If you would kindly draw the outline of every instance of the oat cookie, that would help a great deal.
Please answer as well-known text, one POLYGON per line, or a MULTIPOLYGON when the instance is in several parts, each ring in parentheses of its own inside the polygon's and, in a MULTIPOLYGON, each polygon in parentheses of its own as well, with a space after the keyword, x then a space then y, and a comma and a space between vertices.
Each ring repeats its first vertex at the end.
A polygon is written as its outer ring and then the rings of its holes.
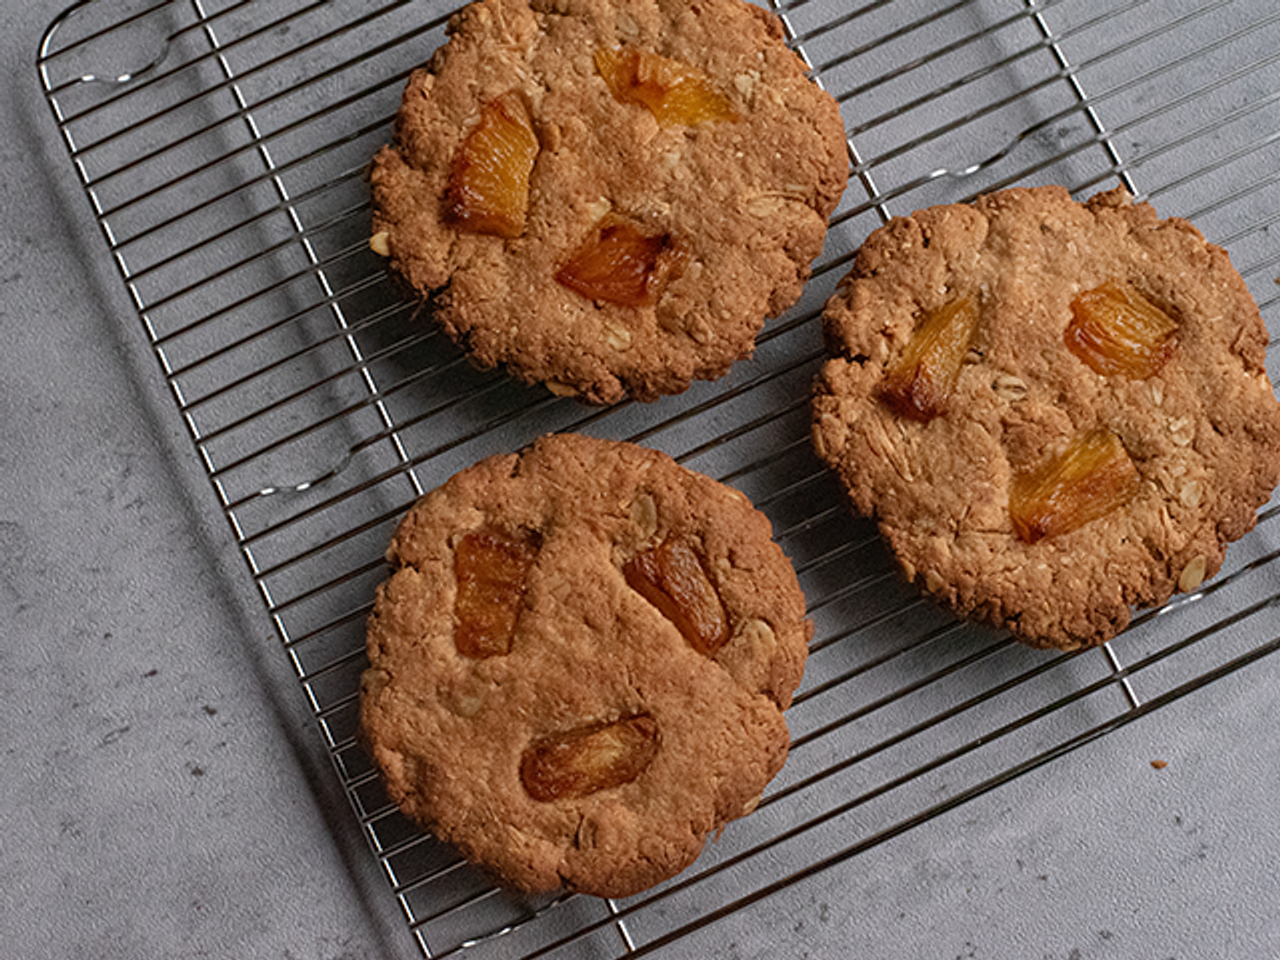
POLYGON ((395 573, 380 587, 368 627, 369 666, 362 680, 362 729, 393 801, 507 886, 533 891, 566 888, 603 896, 628 896, 679 872, 697 857, 708 835, 751 810, 786 758, 790 737, 782 714, 801 678, 812 629, 791 564, 771 538, 770 523, 738 492, 642 447, 562 434, 544 438, 519 454, 491 457, 461 472, 417 503, 402 521, 388 551, 395 573))
POLYGON ((1165 219, 1118 188, 1078 205, 1061 187, 996 192, 969 205, 944 205, 892 220, 869 237, 823 316, 830 358, 814 384, 813 437, 818 454, 839 473, 857 512, 876 518, 907 576, 964 616, 1007 628, 1030 645, 1069 648, 1102 643, 1128 625, 1132 606, 1163 603, 1177 590, 1191 591, 1220 569, 1226 545, 1252 528, 1280 475, 1280 408, 1264 368, 1268 332, 1249 293, 1224 252, 1183 219, 1165 219))
POLYGON ((503 365, 515 376, 597 404, 629 397, 647 401, 723 375, 734 361, 749 356, 763 321, 796 302, 849 175, 843 124, 835 101, 808 79, 803 62, 785 46, 777 17, 740 0, 483 0, 463 8, 450 23, 448 40, 406 86, 392 144, 378 153, 372 165, 373 246, 418 293, 434 298, 434 317, 481 368, 503 365))

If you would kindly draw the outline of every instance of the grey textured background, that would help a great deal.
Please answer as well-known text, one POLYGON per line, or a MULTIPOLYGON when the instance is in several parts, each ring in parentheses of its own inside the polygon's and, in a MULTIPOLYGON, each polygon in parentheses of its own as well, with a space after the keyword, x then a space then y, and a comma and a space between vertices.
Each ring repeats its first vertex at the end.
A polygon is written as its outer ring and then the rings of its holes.
MULTIPOLYGON (((281 653, 111 265, 40 92, 33 62, 40 36, 62 0, 3 1, 0 298, 4 338, 0 356, 0 798, 0 955, 18 958, 364 958, 418 955, 333 777, 304 699, 281 653)), ((1137 958, 1264 957, 1280 955, 1280 736, 1280 658, 1272 657, 1150 716, 689 939, 673 955, 735 957, 1137 958)))

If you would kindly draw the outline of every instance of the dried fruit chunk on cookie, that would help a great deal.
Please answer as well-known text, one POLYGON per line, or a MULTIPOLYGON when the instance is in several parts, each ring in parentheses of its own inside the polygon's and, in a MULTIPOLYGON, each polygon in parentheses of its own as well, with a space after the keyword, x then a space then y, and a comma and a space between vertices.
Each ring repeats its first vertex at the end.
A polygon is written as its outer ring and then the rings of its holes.
POLYGON ((520 770, 521 781, 531 797, 541 802, 581 798, 600 791, 618 787, 636 780, 652 762, 659 746, 657 723, 650 716, 640 715, 608 723, 591 725, 544 737, 530 745, 523 755, 520 770))
POLYGON ((512 92, 485 103, 479 121, 454 154, 448 190, 448 217, 460 229, 512 239, 524 233, 529 199, 529 181, 539 150, 539 145, 520 97, 512 92))
POLYGON ((489 532, 473 532, 462 537, 455 551, 455 574, 457 589, 455 608, 458 623, 454 637, 457 651, 467 657, 482 658, 507 654, 527 585, 527 578, 537 553, 537 544, 532 538, 516 539, 489 532))
POLYGON ((1082 293, 1071 301, 1072 320, 1064 334, 1067 348, 1098 374, 1119 375, 1135 379, 1147 379, 1160 371, 1177 349, 1176 335, 1178 327, 1176 321, 1139 292, 1121 284, 1109 281, 1100 286, 1082 293))
POLYGON ((875 519, 906 576, 959 615, 1003 628, 1030 645, 1068 649, 1103 643, 1128 626, 1134 607, 1163 603, 1177 590, 1192 589, 1220 569, 1227 544, 1248 532, 1280 479, 1280 406, 1266 372, 1267 328, 1229 256, 1184 219, 1164 219, 1119 188, 1078 203, 1060 186, 997 191, 968 204, 939 205, 891 220, 868 237, 823 315, 829 357, 814 384, 812 431, 815 450, 839 477, 856 512, 875 519), (925 430, 913 429, 906 417, 930 409, 931 392, 894 366, 911 351, 921 302, 935 303, 948 291, 970 291, 980 302, 981 317, 941 416, 933 416, 925 430), (897 378, 904 403, 889 404, 885 386, 897 378))
POLYGON ((1025 543, 1034 544, 1045 538, 1068 533, 1124 507, 1137 493, 1140 481, 1137 470, 1118 436, 1106 429, 1095 429, 1072 439, 1060 453, 1046 459, 1029 470, 1014 474, 1010 492, 1010 516, 1017 537, 1025 543))
POLYGON ((924 423, 944 414, 977 328, 979 316, 977 304, 972 297, 960 297, 927 314, 914 331, 898 360, 889 368, 880 389, 882 398, 901 415, 924 423))
POLYGON ((794 569, 772 538, 769 522, 742 494, 643 446, 555 434, 517 453, 492 457, 462 470, 416 503, 402 520, 387 552, 395 571, 378 589, 366 636, 369 664, 361 684, 361 730, 393 803, 505 885, 522 890, 566 888, 602 896, 631 896, 692 864, 708 839, 751 810, 785 761, 790 739, 783 714, 801 678, 812 630, 794 569), (460 558, 488 585, 480 616, 512 630, 500 656, 459 656, 461 623, 451 604, 460 558), (629 584, 625 566, 646 568, 641 587, 674 602, 672 618, 697 621, 693 642, 663 622, 653 603, 629 584))
POLYGON ((373 159, 371 247, 430 309, 423 311, 482 369, 501 368, 519 379, 598 405, 633 399, 648 402, 725 375, 736 362, 750 358, 763 323, 796 303, 825 242, 827 226, 848 180, 849 160, 839 105, 809 77, 806 64, 790 49, 779 17, 743 0, 476 0, 450 19, 449 38, 406 83, 391 142, 373 159), (585 239, 609 210, 621 211, 628 226, 606 225, 609 237, 582 251, 585 239))
POLYGON ((598 50, 595 54, 595 63, 611 92, 620 102, 641 104, 651 111, 660 124, 693 126, 703 122, 719 120, 735 120, 739 117, 728 97, 718 92, 706 74, 682 62, 639 48, 624 46, 619 48, 598 50))
POLYGON ((595 225, 591 233, 555 273, 556 282, 592 300, 627 306, 650 306, 656 302, 663 286, 678 270, 682 258, 679 246, 669 233, 649 230, 635 220, 610 212, 595 225))
POLYGON ((670 620, 694 649, 712 658, 730 638, 730 627, 721 600, 694 546, 687 541, 667 539, 654 547, 637 553, 624 567, 625 580, 670 620))

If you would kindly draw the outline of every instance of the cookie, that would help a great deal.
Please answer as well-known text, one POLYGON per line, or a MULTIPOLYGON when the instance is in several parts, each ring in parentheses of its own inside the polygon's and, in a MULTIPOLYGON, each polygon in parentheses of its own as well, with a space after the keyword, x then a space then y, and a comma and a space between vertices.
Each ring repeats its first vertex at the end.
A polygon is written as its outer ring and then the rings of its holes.
POLYGON ((837 471, 857 512, 876 519, 906 575, 960 615, 1008 629, 1028 644, 1068 649, 1105 642, 1129 624, 1132 607, 1163 603, 1176 591, 1192 591, 1221 568, 1226 544, 1250 530, 1280 476, 1280 408, 1264 367, 1269 332, 1229 256, 1184 219, 1164 219, 1119 188, 1078 204, 1060 187, 995 192, 969 205, 944 205, 892 220, 869 237, 823 315, 829 358, 814 384, 812 437, 819 456, 837 471))
POLYGON ((771 537, 770 523, 742 494, 644 447, 571 435, 545 437, 518 454, 492 457, 462 471, 418 502, 401 522, 387 554, 395 572, 379 589, 367 629, 369 664, 361 682, 362 735, 395 803, 505 885, 530 892, 564 888, 602 896, 629 896, 679 872, 698 856, 708 836, 751 811, 787 756, 790 737, 782 714, 801 678, 812 629, 792 566, 771 537))
POLYGON ((434 318, 481 369, 502 365, 517 377, 596 404, 630 398, 646 401, 683 391, 696 379, 715 379, 751 352, 762 324, 796 302, 848 178, 848 161, 842 121, 835 101, 808 78, 803 62, 788 49, 777 17, 740 0, 482 0, 464 8, 450 21, 448 41, 407 82, 392 141, 372 161, 373 247, 416 292, 433 300, 434 318))

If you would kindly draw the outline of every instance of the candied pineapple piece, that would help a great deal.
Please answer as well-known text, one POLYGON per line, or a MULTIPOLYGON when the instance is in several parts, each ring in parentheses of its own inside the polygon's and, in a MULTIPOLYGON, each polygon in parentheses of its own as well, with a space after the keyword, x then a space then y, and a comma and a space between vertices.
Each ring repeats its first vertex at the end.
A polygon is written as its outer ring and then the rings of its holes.
POLYGON ((640 552, 625 564, 623 572, 627 583, 673 623, 691 647, 708 657, 714 657, 730 637, 730 628, 722 602, 703 565, 698 553, 689 542, 679 539, 669 539, 648 550, 640 552))
POLYGON ((662 287, 677 269, 682 255, 671 234, 648 232, 636 221, 612 212, 601 218, 588 237, 556 272, 555 278, 558 283, 590 299, 626 306, 650 306, 656 303, 662 287))
POLYGON ((478 659, 505 655, 510 652, 511 641, 526 588, 528 574, 537 555, 538 544, 531 539, 520 540, 489 532, 473 532, 463 537, 455 549, 455 575, 457 586, 455 609, 457 620, 454 637, 456 650, 463 656, 478 659))
POLYGON ((651 716, 639 715, 605 724, 595 724, 540 739, 525 749, 520 768, 521 782, 530 796, 540 802, 577 798, 632 782, 650 765, 658 750, 658 726, 651 716))
POLYGON ((978 324, 979 314, 976 302, 971 297, 961 297, 926 315, 917 326, 902 353, 889 368, 880 386, 880 395, 899 415, 922 422, 927 422, 945 413, 978 324))
POLYGON ((599 49, 595 55, 596 66, 614 97, 621 102, 639 103, 648 108, 660 124, 666 126, 679 124, 690 126, 709 121, 739 119, 728 97, 715 90, 709 77, 695 67, 639 48, 625 47, 599 49))
POLYGON ((1065 343, 1070 351, 1097 373, 1144 380, 1159 372, 1177 349, 1177 322, 1137 291, 1108 280, 1101 286, 1080 294, 1071 302, 1072 320, 1064 334, 1065 343))
POLYGON ((530 177, 540 148, 522 100, 514 93, 508 93, 484 104, 478 124, 467 136, 454 155, 447 195, 447 215, 454 224, 468 231, 511 239, 518 237, 524 232, 528 208, 530 177))
POLYGON ((1009 507, 1012 524, 1018 539, 1032 545, 1044 538, 1068 533, 1123 507, 1136 495, 1139 485, 1139 475, 1120 438, 1106 429, 1098 428, 1075 437, 1064 451, 1026 472, 1015 474, 1011 487, 1009 507))

